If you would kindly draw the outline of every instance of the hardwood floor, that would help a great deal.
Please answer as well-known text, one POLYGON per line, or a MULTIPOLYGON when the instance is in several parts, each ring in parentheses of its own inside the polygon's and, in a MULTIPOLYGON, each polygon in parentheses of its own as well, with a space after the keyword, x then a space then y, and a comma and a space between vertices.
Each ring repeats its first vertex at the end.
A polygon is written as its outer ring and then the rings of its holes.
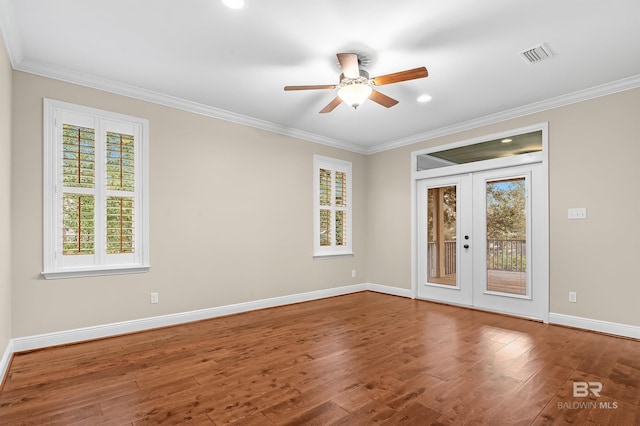
MULTIPOLYGON (((487 277, 487 290, 492 291, 524 295, 526 294, 526 273, 522 272, 493 270, 489 270, 487 277)), ((430 277, 429 282, 443 285, 456 286, 456 274, 446 275, 442 277, 430 277)))
POLYGON ((300 424, 316 425, 543 424, 631 425, 640 423, 640 342, 455 307, 367 292, 252 312, 134 334, 15 355, 0 397, 0 425, 87 425, 214 424, 269 425, 300 424), (597 392, 597 381, 603 385, 599 396, 573 397, 575 382, 592 382, 591 388, 597 392))

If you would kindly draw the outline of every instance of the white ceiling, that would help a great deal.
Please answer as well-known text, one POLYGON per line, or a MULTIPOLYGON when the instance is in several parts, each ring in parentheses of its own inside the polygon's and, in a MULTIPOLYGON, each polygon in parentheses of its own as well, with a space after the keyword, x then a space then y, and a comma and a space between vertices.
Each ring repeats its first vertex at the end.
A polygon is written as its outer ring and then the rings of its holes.
POLYGON ((394 2, 386 0, 248 0, 244 10, 230 10, 217 0, 0 0, 0 23, 14 69, 62 79, 356 151, 370 153, 450 132, 634 87, 640 87, 640 0, 405 0, 394 2), (343 104, 327 115, 317 113, 336 96, 332 90, 284 92, 284 85, 337 84, 340 71, 335 53, 360 52, 372 59, 367 69, 372 77, 426 65, 430 77, 378 87, 379 91, 401 102, 389 110, 369 100, 356 111, 343 104), (544 42, 555 56, 535 64, 527 64, 518 53, 544 42), (418 103, 415 98, 426 93, 433 97, 429 103, 418 103))

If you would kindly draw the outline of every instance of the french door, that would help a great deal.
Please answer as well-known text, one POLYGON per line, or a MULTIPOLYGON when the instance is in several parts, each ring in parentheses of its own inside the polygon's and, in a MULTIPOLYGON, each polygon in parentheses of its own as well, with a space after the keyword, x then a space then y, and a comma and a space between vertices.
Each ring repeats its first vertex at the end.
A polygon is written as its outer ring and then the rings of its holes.
POLYGON ((417 224, 418 286, 416 295, 420 298, 475 307, 492 311, 543 319, 548 311, 548 294, 545 263, 546 229, 546 217, 541 164, 524 165, 421 180, 417 181, 417 224))

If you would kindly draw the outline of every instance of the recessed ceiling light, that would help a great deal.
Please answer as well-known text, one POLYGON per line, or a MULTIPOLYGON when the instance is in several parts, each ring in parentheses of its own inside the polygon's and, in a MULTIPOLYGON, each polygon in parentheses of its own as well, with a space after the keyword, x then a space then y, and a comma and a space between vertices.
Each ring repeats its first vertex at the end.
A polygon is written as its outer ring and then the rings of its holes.
POLYGON ((512 142, 512 139, 507 138, 502 140, 501 139, 501 143, 506 143, 504 144, 512 142))
POLYGON ((239 9, 243 8, 245 4, 245 0, 222 0, 222 3, 226 6, 232 9, 239 9))
POLYGON ((430 101, 432 98, 431 96, 427 94, 423 94, 417 98, 417 101, 423 103, 430 101))

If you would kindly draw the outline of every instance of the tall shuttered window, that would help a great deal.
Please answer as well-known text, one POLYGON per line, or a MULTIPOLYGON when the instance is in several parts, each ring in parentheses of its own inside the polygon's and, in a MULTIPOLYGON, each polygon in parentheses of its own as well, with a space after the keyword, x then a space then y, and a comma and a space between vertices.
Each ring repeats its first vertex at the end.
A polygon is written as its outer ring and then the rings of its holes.
POLYGON ((352 239, 351 235, 352 223, 352 208, 351 195, 352 167, 350 162, 319 156, 314 156, 314 256, 352 255, 352 239))
POLYGON ((44 192, 44 277, 49 278, 143 272, 149 269, 148 236, 148 125, 147 120, 52 100, 45 99, 44 146, 45 155, 44 192))

